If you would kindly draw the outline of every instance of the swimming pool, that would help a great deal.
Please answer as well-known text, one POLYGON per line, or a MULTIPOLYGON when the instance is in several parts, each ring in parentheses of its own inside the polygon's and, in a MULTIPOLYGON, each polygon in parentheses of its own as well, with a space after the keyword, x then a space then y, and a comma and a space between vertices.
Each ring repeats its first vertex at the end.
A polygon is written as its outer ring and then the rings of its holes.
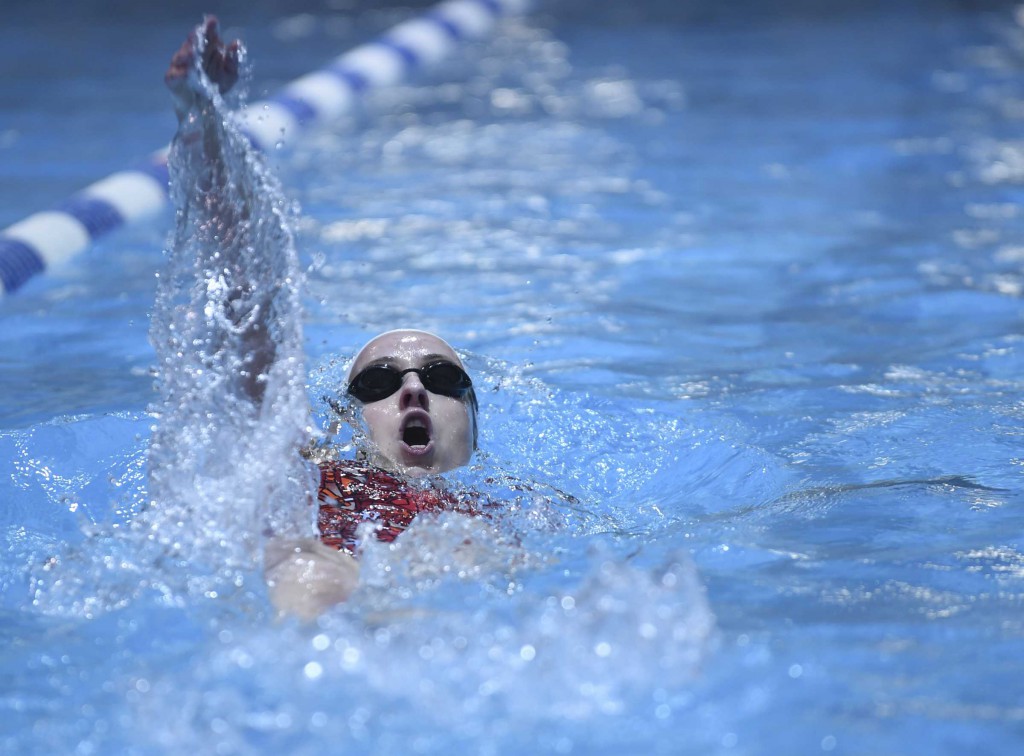
MULTIPOLYGON (((354 349, 376 330, 414 322, 466 348, 481 391, 483 457, 466 481, 498 491, 506 479, 530 480, 536 495, 506 490, 511 512, 492 533, 453 519, 420 527, 396 550, 377 549, 367 558, 368 588, 315 627, 274 623, 257 574, 157 555, 118 536, 143 508, 153 357, 146 334, 169 218, 123 231, 73 263, 0 302, 0 498, 3 502, 2 742, 11 752, 178 752, 766 753, 1014 753, 1024 733, 1020 663, 1024 569, 1020 535, 1021 339, 1021 31, 1013 3, 654 3, 599 8, 562 2, 447 68, 437 79, 381 96, 357 124, 317 134, 277 161, 285 187, 300 204, 299 245, 309 269, 306 336, 313 399, 330 389, 354 349), (482 547, 462 560, 458 547, 468 536, 482 547)), ((30 58, 36 65, 0 82, 1 226, 141 157, 170 138, 173 117, 159 82, 166 57, 202 10, 144 11, 127 5, 105 20, 87 4, 57 13, 45 5, 17 10, 0 34, 4 69, 30 58)), ((259 97, 399 19, 408 11, 312 3, 219 9, 248 39, 259 97)))

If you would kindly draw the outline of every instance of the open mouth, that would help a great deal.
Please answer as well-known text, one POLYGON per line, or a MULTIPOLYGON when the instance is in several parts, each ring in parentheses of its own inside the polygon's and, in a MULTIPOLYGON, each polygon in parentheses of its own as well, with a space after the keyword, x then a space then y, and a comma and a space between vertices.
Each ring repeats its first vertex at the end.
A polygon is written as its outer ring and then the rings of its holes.
POLYGON ((402 442, 413 452, 424 452, 431 444, 431 431, 428 416, 424 413, 409 414, 404 420, 401 431, 402 442))
POLYGON ((403 441, 410 446, 426 446, 429 442, 429 435, 425 427, 415 426, 410 426, 405 429, 403 433, 403 441))

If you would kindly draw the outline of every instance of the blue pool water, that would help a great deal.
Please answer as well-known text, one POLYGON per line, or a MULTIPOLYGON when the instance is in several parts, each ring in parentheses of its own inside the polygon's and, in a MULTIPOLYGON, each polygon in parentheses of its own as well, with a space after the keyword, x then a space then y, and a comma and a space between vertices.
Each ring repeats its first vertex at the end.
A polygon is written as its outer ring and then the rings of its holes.
MULTIPOLYGON (((11 753, 849 753, 1017 753, 1024 735, 1022 494, 1022 379, 1024 31, 1014 2, 717 2, 553 3, 415 85, 380 95, 353 121, 316 134, 272 161, 299 212, 298 245, 309 276, 304 297, 310 394, 319 419, 352 351, 377 330, 416 323, 459 344, 481 386, 481 456, 458 478, 508 502, 506 513, 488 526, 453 518, 419 524, 392 549, 373 546, 364 558, 365 589, 313 626, 274 621, 258 571, 209 559, 209 528, 183 526, 175 550, 144 537, 154 355, 146 337, 171 216, 129 229, 0 303, 0 525, 7 544, 0 559, 0 744, 11 753)), ((0 105, 0 227, 138 159, 170 139, 174 119, 160 81, 165 60, 203 9, 44 4, 11 10, 0 36, 0 105)), ((254 61, 253 96, 261 97, 412 12, 368 3, 228 3, 217 9, 229 30, 245 35, 254 61)), ((237 535, 223 509, 210 515, 225 538, 237 535)))

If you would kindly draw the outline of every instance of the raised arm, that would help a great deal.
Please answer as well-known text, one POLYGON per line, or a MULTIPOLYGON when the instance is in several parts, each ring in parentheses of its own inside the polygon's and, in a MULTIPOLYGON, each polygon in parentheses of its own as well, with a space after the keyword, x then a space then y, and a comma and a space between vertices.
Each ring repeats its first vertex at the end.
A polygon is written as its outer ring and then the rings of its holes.
MULTIPOLYGON (((290 231, 287 203, 276 181, 241 132, 234 125, 223 98, 237 81, 245 51, 238 42, 223 43, 214 17, 207 17, 173 56, 164 79, 173 96, 179 123, 168 161, 177 216, 174 245, 168 272, 161 277, 160 309, 166 321, 155 337, 166 394, 174 395, 174 417, 166 418, 155 438, 155 447, 187 446, 177 463, 151 474, 158 488, 173 489, 182 482, 222 474, 222 470, 196 469, 193 460, 202 457, 184 439, 196 438, 207 445, 205 457, 237 459, 241 466, 227 470, 240 485, 231 499, 248 496, 256 509, 269 499, 270 527, 263 528, 263 565, 271 601, 280 612, 310 619, 349 596, 358 584, 359 566, 352 557, 322 544, 310 528, 305 533, 272 516, 282 491, 264 485, 272 474, 303 465, 298 447, 269 440, 269 445, 286 458, 272 461, 273 471, 254 470, 248 476, 241 465, 253 463, 249 450, 260 432, 280 422, 276 414, 296 412, 296 391, 305 402, 300 313, 297 289, 301 276, 290 231), (211 415, 216 417, 217 428, 209 429, 211 415), (181 433, 194 425, 196 433, 181 433)), ((307 501, 300 503, 308 513, 316 513, 307 501)), ((301 470, 294 470, 290 479, 302 479, 301 470)), ((304 493, 314 498, 315 488, 304 493)))
MULTIPOLYGON (((176 178, 187 186, 188 198, 196 200, 195 205, 178 203, 179 211, 199 213, 202 221, 195 230, 202 236, 201 243, 217 248, 229 258, 238 258, 233 244, 239 234, 239 226, 249 220, 251 214, 248 203, 237 204, 230 195, 223 118, 224 105, 215 101, 215 97, 225 95, 237 83, 240 59, 244 52, 240 42, 236 40, 225 46, 219 35, 218 22, 215 16, 207 16, 202 25, 192 31, 172 58, 165 76, 165 82, 173 97, 178 127, 172 146, 177 162, 185 161, 176 178)), ((241 186, 242 195, 251 194, 252 188, 241 186)))
POLYGON ((171 61, 166 77, 180 123, 167 159, 176 221, 165 268, 160 270, 150 332, 156 358, 156 398, 152 406, 156 422, 149 446, 148 525, 169 554, 187 551, 187 557, 208 564, 216 560, 248 568, 265 561, 287 562, 277 544, 315 538, 316 476, 297 452, 308 441, 309 427, 300 291, 302 272, 290 229, 290 205, 273 176, 240 129, 223 96, 237 80, 245 52, 238 43, 223 45, 214 18, 207 18, 186 40, 171 61), (273 549, 273 561, 263 559, 273 549))
POLYGON ((226 45, 220 37, 217 18, 209 16, 190 34, 172 58, 164 79, 172 94, 179 124, 172 146, 171 164, 178 216, 176 244, 188 240, 195 247, 199 277, 206 281, 213 295, 218 297, 224 321, 219 347, 238 353, 236 377, 240 391, 258 405, 263 402, 266 375, 277 356, 273 307, 278 286, 298 285, 290 280, 260 280, 262 267, 291 247, 290 235, 279 208, 267 207, 267 188, 261 184, 272 179, 264 172, 246 165, 248 145, 238 143, 245 138, 229 131, 223 97, 236 84, 245 50, 237 39, 226 45), (277 245, 279 249, 260 249, 267 245, 277 245))

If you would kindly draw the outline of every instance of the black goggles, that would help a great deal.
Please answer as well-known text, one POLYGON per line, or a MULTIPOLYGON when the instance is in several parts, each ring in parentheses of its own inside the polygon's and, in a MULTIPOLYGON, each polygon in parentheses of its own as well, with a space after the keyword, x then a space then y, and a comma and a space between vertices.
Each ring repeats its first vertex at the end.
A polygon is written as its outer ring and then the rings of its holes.
POLYGON ((462 399, 473 389, 471 379, 464 370, 452 362, 438 361, 419 368, 411 368, 402 370, 386 365, 373 365, 361 371, 349 382, 347 392, 362 403, 372 403, 389 397, 400 389, 405 375, 411 372, 417 373, 424 387, 431 393, 462 399))

